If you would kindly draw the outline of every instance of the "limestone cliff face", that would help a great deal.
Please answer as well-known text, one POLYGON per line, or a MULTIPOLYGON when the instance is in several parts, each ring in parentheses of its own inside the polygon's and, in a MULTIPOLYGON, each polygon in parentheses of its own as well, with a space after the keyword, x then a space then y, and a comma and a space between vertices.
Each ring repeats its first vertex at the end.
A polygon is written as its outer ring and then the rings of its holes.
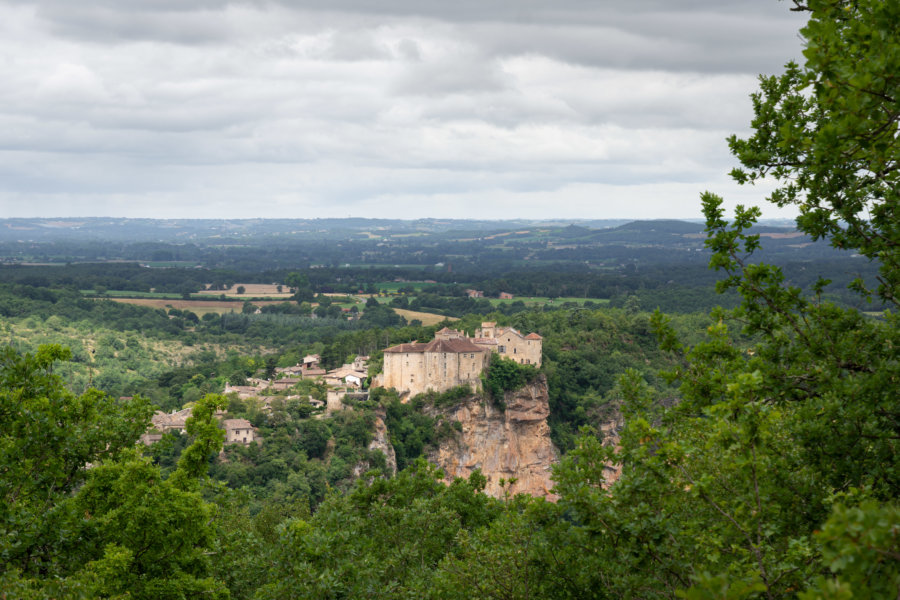
MULTIPOLYGON (((624 424, 620 413, 617 409, 612 415, 600 423, 599 429, 604 446, 613 446, 617 454, 618 453, 620 440, 619 433, 624 424)), ((622 464, 619 462, 608 462, 605 466, 604 472, 605 482, 604 487, 608 488, 621 478, 622 470, 622 464)))
POLYGON ((514 478, 518 481, 507 489, 513 494, 524 493, 555 500, 556 496, 552 494, 551 465, 558 460, 558 452, 550 440, 548 392, 546 380, 543 375, 539 379, 519 390, 505 394, 506 411, 501 411, 480 397, 470 398, 453 407, 430 410, 432 416, 439 414, 452 421, 460 421, 463 431, 442 442, 427 458, 444 470, 448 478, 466 477, 478 467, 488 480, 486 493, 499 498, 504 492, 499 480, 514 478))
MULTIPOLYGON (((374 428, 374 436, 368 447, 371 450, 379 450, 385 455, 387 471, 393 476, 397 474, 397 464, 395 451, 389 439, 388 430, 384 421, 384 413, 376 413, 374 428)), ((356 465, 353 470, 354 477, 358 477, 370 469, 371 465, 367 462, 363 462, 356 465)))

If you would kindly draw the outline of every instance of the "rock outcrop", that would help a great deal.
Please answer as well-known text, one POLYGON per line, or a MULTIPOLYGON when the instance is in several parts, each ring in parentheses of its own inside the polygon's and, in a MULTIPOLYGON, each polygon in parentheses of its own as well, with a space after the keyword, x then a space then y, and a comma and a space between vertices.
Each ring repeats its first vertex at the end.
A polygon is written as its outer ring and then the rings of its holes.
MULTIPOLYGON (((382 452, 386 459, 386 469, 393 477, 397 472, 397 464, 395 452, 389 438, 388 430, 384 421, 384 413, 376 413, 373 432, 374 436, 368 447, 369 450, 378 450, 382 452)), ((353 470, 354 477, 358 477, 370 469, 371 465, 367 462, 363 462, 356 465, 353 470)))
MULTIPOLYGON (((620 440, 619 431, 624 424, 620 413, 616 410, 613 416, 601 422, 599 429, 604 446, 613 446, 617 454, 618 453, 620 440)), ((605 481, 604 488, 608 488, 621 478, 622 470, 622 464, 619 462, 608 462, 605 466, 604 473, 605 481)))
POLYGON ((538 380, 516 391, 505 393, 506 410, 500 410, 481 397, 472 397, 452 407, 441 409, 431 409, 432 416, 438 415, 461 424, 461 432, 443 442, 427 456, 431 462, 443 469, 448 479, 456 477, 468 477, 473 470, 480 469, 488 481, 485 492, 498 498, 508 490, 511 494, 524 493, 553 500, 557 498, 552 492, 551 465, 558 460, 558 452, 550 440, 548 392, 546 378, 542 375, 538 380), (514 484, 502 487, 501 480, 516 479, 514 484))

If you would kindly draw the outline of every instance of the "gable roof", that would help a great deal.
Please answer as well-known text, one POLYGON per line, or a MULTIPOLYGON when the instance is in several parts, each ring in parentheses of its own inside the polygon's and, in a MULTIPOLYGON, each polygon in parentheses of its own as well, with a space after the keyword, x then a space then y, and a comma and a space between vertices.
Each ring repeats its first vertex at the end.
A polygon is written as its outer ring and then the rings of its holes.
POLYGON ((542 336, 536 333, 529 333, 525 338, 525 339, 530 340, 542 340, 542 336))
POLYGON ((521 338, 525 338, 519 331, 512 327, 506 327, 504 328, 502 327, 497 329, 496 336, 501 337, 502 335, 513 334, 521 338))

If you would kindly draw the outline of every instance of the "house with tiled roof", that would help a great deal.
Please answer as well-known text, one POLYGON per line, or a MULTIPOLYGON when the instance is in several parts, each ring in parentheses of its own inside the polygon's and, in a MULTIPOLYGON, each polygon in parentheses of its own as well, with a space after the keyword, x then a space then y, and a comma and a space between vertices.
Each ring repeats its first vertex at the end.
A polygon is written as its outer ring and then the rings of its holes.
POLYGON ((170 413, 166 413, 162 411, 157 411, 152 415, 150 425, 147 431, 141 436, 141 440, 144 444, 149 446, 162 438, 163 434, 170 432, 177 433, 184 433, 186 426, 186 420, 192 415, 192 408, 186 408, 181 410, 170 413))
POLYGON ((250 422, 246 419, 227 419, 222 421, 222 425, 225 430, 226 435, 225 440, 225 444, 239 444, 248 445, 257 439, 255 430, 250 422))

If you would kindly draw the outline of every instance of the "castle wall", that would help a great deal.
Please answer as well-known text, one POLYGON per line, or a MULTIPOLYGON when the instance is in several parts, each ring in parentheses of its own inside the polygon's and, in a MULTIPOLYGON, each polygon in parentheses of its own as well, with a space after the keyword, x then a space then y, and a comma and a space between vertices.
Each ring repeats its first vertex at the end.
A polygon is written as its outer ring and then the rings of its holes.
POLYGON ((382 385, 387 388, 394 388, 402 392, 407 391, 412 396, 430 390, 441 392, 462 385, 469 385, 476 389, 480 383, 480 375, 486 363, 486 352, 464 352, 460 353, 450 352, 405 352, 401 353, 385 353, 384 358, 384 379, 382 385))
POLYGON ((383 387, 388 388, 394 388, 401 392, 407 390, 413 395, 424 392, 427 388, 426 383, 425 353, 402 352, 404 353, 384 353, 384 378, 383 387))

